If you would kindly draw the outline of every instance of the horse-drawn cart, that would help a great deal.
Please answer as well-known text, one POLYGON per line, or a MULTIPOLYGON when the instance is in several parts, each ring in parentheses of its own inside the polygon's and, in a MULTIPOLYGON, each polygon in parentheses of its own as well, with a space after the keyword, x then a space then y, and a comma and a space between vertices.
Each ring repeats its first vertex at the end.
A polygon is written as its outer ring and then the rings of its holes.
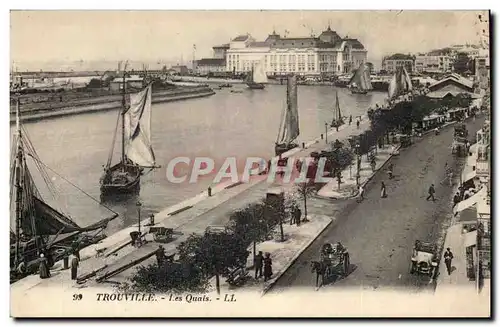
POLYGON ((333 245, 329 243, 326 243, 321 247, 319 261, 312 261, 312 268, 313 272, 316 272, 316 287, 322 286, 319 283, 319 277, 322 276, 322 283, 332 277, 345 277, 349 274, 350 258, 347 249, 339 243, 333 245))

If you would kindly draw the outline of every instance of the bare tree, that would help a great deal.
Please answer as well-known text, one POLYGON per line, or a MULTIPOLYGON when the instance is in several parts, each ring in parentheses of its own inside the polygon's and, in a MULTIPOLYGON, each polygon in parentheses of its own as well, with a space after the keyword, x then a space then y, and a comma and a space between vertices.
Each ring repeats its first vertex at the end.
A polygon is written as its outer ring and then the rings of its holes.
POLYGON ((305 222, 308 221, 307 216, 307 200, 312 194, 313 196, 314 189, 313 185, 310 184, 306 182, 297 185, 297 193, 300 194, 300 195, 304 202, 304 217, 303 221, 305 222))

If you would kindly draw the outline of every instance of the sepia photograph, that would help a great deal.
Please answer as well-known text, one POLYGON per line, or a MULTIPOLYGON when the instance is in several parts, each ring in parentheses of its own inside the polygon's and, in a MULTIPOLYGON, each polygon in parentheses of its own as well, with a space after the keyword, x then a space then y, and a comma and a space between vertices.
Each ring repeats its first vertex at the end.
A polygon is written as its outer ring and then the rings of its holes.
POLYGON ((179 318, 205 317, 398 318, 491 318, 491 125, 490 10, 10 10, 10 163, 10 317, 18 318, 140 317, 179 318))

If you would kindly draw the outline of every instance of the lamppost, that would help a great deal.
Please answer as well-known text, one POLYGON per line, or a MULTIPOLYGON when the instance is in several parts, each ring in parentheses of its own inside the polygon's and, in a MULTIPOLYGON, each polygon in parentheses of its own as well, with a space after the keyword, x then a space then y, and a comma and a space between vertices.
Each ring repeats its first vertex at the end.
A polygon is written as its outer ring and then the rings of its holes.
POLYGON ((139 238, 141 234, 141 208, 142 204, 139 200, 136 204, 137 208, 138 216, 138 226, 139 238))
POLYGON ((325 122, 325 143, 328 144, 328 124, 329 123, 325 122))
POLYGON ((356 183, 357 187, 359 187, 360 173, 360 145, 358 140, 355 147, 356 147, 357 161, 357 166, 356 179, 356 183))

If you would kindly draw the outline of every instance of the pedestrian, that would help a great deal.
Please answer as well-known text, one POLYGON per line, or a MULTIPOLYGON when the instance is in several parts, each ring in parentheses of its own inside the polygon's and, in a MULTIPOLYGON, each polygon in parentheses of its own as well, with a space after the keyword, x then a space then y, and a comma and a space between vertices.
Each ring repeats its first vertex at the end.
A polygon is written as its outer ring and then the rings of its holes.
POLYGON ((358 203, 364 200, 364 189, 362 185, 360 185, 359 188, 359 194, 358 203))
POLYGON ((293 217, 293 221, 292 224, 300 224, 300 221, 302 213, 300 208, 297 207, 296 206, 292 216, 293 217))
POLYGON ((41 254, 40 254, 39 273, 40 278, 43 279, 50 278, 50 271, 48 265, 48 261, 45 257, 43 253, 41 254))
POLYGON ((448 275, 451 275, 452 263, 453 255, 449 247, 448 247, 445 252, 444 254, 445 264, 447 269, 448 275))
POLYGON ((271 277, 273 275, 272 268, 272 260, 270 257, 270 253, 268 252, 266 252, 264 260, 264 281, 268 281, 271 277))
POLYGON ((349 125, 351 125, 352 121, 352 115, 350 115, 349 120, 349 125))
POLYGON ((359 129, 360 123, 359 119, 358 121, 357 119, 356 126, 357 124, 357 129, 359 129))
POLYGON ((434 184, 431 184, 431 185, 428 190, 428 197, 426 198, 427 202, 429 199, 432 199, 432 201, 435 201, 435 196, 434 198, 435 191, 434 184))
POLYGON ((155 224, 155 218, 154 214, 151 214, 150 217, 150 221, 149 225, 152 226, 156 225, 155 224))
POLYGON ((69 258, 70 262, 71 272, 71 278, 72 280, 76 280, 77 278, 77 273, 79 264, 79 260, 75 254, 76 253, 72 253, 69 258))
POLYGON ((458 192, 456 192, 455 196, 454 194, 453 203, 453 207, 459 203, 460 201, 460 193, 458 192))
POLYGON ((257 255, 255 257, 255 279, 261 278, 263 275, 263 265, 264 259, 262 251, 259 251, 257 255))
POLYGON ((158 268, 159 267, 161 267, 164 263, 166 259, 165 251, 162 245, 159 245, 159 246, 155 253, 157 261, 158 268))
POLYGON ((386 187, 383 181, 381 183, 381 198, 385 198, 387 197, 386 188, 386 187))
POLYGON ((208 190, 208 197, 211 197, 212 195, 212 189, 209 185, 208 190))

